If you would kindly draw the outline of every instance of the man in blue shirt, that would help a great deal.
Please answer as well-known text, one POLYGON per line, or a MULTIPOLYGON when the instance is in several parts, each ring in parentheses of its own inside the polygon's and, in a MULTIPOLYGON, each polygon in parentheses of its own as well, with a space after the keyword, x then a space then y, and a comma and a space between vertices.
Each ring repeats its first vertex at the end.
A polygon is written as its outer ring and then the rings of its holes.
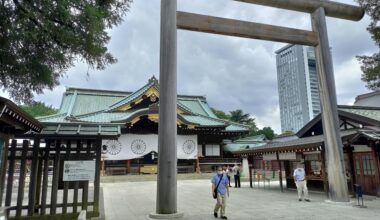
POLYGON ((307 182, 305 178, 305 171, 303 167, 303 164, 299 163, 301 164, 298 164, 296 169, 294 170, 293 177, 297 188, 299 201, 302 201, 302 191, 304 194, 305 201, 310 202, 309 196, 308 195, 307 182))
POLYGON ((221 209, 220 212, 221 219, 228 219, 225 215, 226 201, 228 195, 229 197, 229 191, 228 184, 229 182, 227 176, 223 174, 223 172, 222 167, 218 167, 216 175, 212 177, 211 181, 212 183, 212 195, 214 191, 217 187, 217 202, 214 209, 214 217, 217 218, 218 216, 218 210, 221 209))

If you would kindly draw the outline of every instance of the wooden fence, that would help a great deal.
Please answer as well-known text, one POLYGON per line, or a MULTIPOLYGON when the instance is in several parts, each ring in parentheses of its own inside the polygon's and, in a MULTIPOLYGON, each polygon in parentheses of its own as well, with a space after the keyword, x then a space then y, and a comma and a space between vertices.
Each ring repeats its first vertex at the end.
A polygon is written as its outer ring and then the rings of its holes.
POLYGON ((6 184, 4 199, 0 201, 0 205, 8 207, 8 213, 9 219, 47 219, 51 220, 62 219, 73 219, 77 218, 81 210, 87 210, 87 217, 95 217, 99 216, 99 188, 100 176, 101 138, 75 139, 40 139, 36 138, 33 140, 23 140, 22 145, 18 145, 16 140, 12 140, 11 144, 6 153, 7 157, 6 167, 7 173, 3 178, 6 184), (93 181, 63 181, 63 167, 64 161, 78 161, 76 160, 86 161, 90 160, 95 161, 95 176, 93 181))

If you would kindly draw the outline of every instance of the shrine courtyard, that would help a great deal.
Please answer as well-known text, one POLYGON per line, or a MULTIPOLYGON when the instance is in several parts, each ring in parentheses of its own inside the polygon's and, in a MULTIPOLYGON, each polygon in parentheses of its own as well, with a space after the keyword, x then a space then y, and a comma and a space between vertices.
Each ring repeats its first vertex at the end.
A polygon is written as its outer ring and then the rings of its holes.
MULTIPOLYGON (((242 220, 257 219, 342 219, 346 220, 355 219, 380 219, 380 199, 375 197, 368 196, 364 196, 364 204, 366 208, 352 207, 357 203, 354 197, 350 205, 345 205, 331 204, 325 201, 326 197, 324 193, 318 192, 310 192, 311 202, 299 202, 297 198, 296 191, 291 190, 287 190, 282 193, 279 189, 278 184, 272 182, 268 190, 268 186, 264 189, 262 184, 260 187, 250 188, 248 182, 242 182, 242 188, 230 188, 230 196, 227 202, 226 216, 230 219, 242 220)), ((142 220, 150 219, 148 214, 155 211, 156 203, 156 185, 155 176, 145 175, 141 176, 102 178, 101 185, 104 199, 103 208, 105 212, 105 219, 110 220, 123 220, 127 219, 142 220)), ((178 210, 185 213, 184 220, 202 220, 215 219, 212 214, 215 201, 210 194, 211 188, 211 184, 209 178, 210 174, 205 174, 198 178, 190 176, 179 176, 178 185, 178 210)))

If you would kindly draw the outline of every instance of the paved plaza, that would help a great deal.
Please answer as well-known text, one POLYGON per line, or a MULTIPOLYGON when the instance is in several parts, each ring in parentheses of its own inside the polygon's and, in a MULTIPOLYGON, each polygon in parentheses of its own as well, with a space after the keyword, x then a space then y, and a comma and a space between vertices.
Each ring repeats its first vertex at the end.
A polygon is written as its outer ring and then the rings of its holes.
MULTIPOLYGON (((380 199, 375 197, 365 197, 364 203, 368 208, 361 208, 353 207, 356 201, 355 198, 350 205, 345 205, 331 204, 325 201, 327 197, 322 193, 310 192, 311 202, 309 203, 304 201, 299 202, 297 198, 296 191, 288 190, 282 193, 272 184, 270 189, 256 188, 253 189, 249 187, 248 182, 242 182, 242 188, 231 188, 230 196, 227 202, 226 216, 230 219, 244 220, 255 219, 342 219, 346 220, 355 219, 380 219, 380 199)), ((132 182, 122 182, 103 182, 101 185, 103 189, 105 216, 107 220, 124 220, 128 219, 137 220, 143 220, 150 219, 147 215, 155 211, 156 199, 156 181, 132 182)), ((211 185, 210 180, 204 179, 200 180, 178 180, 178 210, 185 213, 183 220, 208 220, 215 219, 212 214, 215 201, 211 195, 211 185)))

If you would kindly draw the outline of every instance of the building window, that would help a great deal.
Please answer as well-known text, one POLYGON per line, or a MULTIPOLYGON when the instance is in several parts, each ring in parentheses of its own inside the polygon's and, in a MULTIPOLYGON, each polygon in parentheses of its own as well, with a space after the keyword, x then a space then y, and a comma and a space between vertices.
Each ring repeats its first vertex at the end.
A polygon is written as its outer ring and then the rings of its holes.
POLYGON ((206 145, 206 156, 220 156, 220 146, 216 144, 214 145, 206 145))
POLYGON ((368 175, 373 176, 374 174, 374 163, 372 157, 369 155, 365 155, 367 156, 363 156, 362 159, 363 167, 363 171, 364 175, 368 175))

